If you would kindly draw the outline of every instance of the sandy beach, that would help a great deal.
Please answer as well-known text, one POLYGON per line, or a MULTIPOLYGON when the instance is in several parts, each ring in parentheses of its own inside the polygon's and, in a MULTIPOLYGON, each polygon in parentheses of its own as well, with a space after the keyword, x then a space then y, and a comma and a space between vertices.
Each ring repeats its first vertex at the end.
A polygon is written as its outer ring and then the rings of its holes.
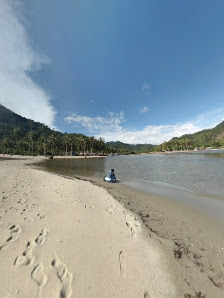
POLYGON ((67 179, 33 169, 26 165, 34 160, 12 160, 1 161, 1 191, 0 258, 1 266, 0 297, 179 297, 183 295, 178 267, 177 263, 171 261, 168 255, 157 241, 148 238, 138 217, 126 209, 103 189, 93 185, 89 182, 72 179, 67 179))
POLYGON ((119 184, 110 185, 97 181, 85 181, 74 178, 66 178, 30 167, 33 162, 39 162, 41 158, 11 158, 0 160, 0 197, 0 263, 0 297, 142 297, 146 298, 163 297, 224 297, 224 243, 222 227, 213 225, 209 221, 181 205, 169 203, 165 200, 129 189, 119 184))

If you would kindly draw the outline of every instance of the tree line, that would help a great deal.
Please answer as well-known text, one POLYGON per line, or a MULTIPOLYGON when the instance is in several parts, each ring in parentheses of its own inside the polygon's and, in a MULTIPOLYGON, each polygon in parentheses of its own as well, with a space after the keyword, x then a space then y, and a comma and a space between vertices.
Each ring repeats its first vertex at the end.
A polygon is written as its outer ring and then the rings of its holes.
POLYGON ((71 155, 80 154, 84 155, 103 154, 115 153, 117 150, 110 146, 107 146, 103 138, 96 139, 93 135, 89 137, 81 134, 63 133, 65 134, 56 131, 52 131, 50 128, 43 124, 36 125, 38 124, 30 119, 25 126, 29 129, 24 129, 24 127, 17 126, 12 128, 0 141, 0 152, 4 154, 12 154, 35 155, 41 155, 46 152, 50 152, 55 155, 71 155))
POLYGON ((220 124, 215 127, 211 129, 202 130, 202 131, 193 134, 183 135, 184 136, 178 138, 176 137, 172 138, 170 141, 162 143, 161 145, 155 147, 153 151, 172 151, 176 150, 178 151, 199 149, 214 148, 223 148, 224 146, 224 122, 221 122, 220 124))

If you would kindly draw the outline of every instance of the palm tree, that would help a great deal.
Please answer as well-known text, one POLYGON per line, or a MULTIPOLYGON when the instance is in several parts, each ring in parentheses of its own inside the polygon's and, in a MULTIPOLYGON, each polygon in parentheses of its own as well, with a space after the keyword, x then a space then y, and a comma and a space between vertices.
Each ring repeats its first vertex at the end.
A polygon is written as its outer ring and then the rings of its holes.
POLYGON ((105 142, 103 138, 100 137, 99 140, 99 149, 102 154, 102 150, 103 152, 105 147, 105 142))
POLYGON ((18 127, 14 127, 13 132, 13 134, 14 136, 17 149, 18 149, 18 138, 20 134, 20 128, 18 127))
POLYGON ((2 141, 2 144, 4 148, 6 153, 8 154, 8 148, 9 142, 9 138, 5 137, 2 141))
POLYGON ((34 144, 35 133, 31 130, 32 131, 28 132, 27 136, 28 136, 29 145, 29 149, 30 155, 32 150, 32 154, 33 156, 34 144))
POLYGON ((28 135, 29 144, 30 148, 29 149, 31 155, 31 149, 32 151, 32 156, 33 154, 34 144, 33 140, 35 136, 34 131, 33 133, 33 129, 34 121, 30 119, 29 121, 28 119, 28 125, 30 128, 30 132, 26 135, 28 135))
POLYGON ((69 137, 67 133, 66 132, 63 138, 63 142, 65 145, 65 151, 66 157, 68 153, 68 149, 69 137))
POLYGON ((83 157, 85 155, 86 141, 83 137, 79 137, 81 138, 78 138, 77 142, 78 140, 78 144, 79 150, 83 151, 83 157))
POLYGON ((89 143, 91 155, 92 155, 94 146, 95 139, 94 136, 90 136, 92 137, 89 137, 89 143))
POLYGON ((73 151, 74 139, 72 135, 70 135, 68 141, 68 142, 70 146, 70 154, 72 157, 73 151))
POLYGON ((43 145, 44 152, 46 152, 45 136, 45 127, 46 127, 43 123, 41 127, 42 131, 42 135, 43 145))
POLYGON ((51 150, 52 154, 55 154, 55 150, 56 140, 56 135, 54 131, 49 137, 48 139, 48 143, 50 147, 50 152, 51 150))

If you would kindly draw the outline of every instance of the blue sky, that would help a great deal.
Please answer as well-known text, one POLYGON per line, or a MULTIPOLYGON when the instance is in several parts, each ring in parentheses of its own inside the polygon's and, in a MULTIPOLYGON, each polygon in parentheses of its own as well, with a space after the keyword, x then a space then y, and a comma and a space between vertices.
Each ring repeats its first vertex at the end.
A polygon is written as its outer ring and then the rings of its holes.
POLYGON ((147 143, 158 144, 173 137, 212 127, 224 120, 224 2, 200 0, 187 1, 173 0, 142 0, 138 1, 130 0, 111 1, 103 0, 69 0, 65 1, 57 0, 0 0, 0 102, 20 115, 42 122, 63 132, 75 132, 104 137, 106 141, 117 140, 129 143, 147 143))

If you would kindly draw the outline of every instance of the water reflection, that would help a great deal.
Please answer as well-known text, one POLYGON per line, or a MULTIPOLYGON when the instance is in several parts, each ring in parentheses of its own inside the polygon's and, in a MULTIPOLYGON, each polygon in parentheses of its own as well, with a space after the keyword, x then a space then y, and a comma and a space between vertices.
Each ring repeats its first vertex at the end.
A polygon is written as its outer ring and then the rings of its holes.
POLYGON ((148 187, 150 193, 150 187, 155 184, 161 188, 163 184, 173 189, 180 189, 191 192, 193 191, 202 195, 206 195, 224 197, 224 188, 223 184, 224 176, 224 152, 213 152, 210 153, 206 152, 186 153, 154 154, 130 156, 113 156, 104 158, 66 159, 61 159, 47 160, 43 162, 42 166, 47 170, 70 176, 80 175, 79 176, 103 178, 105 174, 107 174, 111 168, 115 169, 116 176, 122 183, 135 185, 143 183, 148 187))

